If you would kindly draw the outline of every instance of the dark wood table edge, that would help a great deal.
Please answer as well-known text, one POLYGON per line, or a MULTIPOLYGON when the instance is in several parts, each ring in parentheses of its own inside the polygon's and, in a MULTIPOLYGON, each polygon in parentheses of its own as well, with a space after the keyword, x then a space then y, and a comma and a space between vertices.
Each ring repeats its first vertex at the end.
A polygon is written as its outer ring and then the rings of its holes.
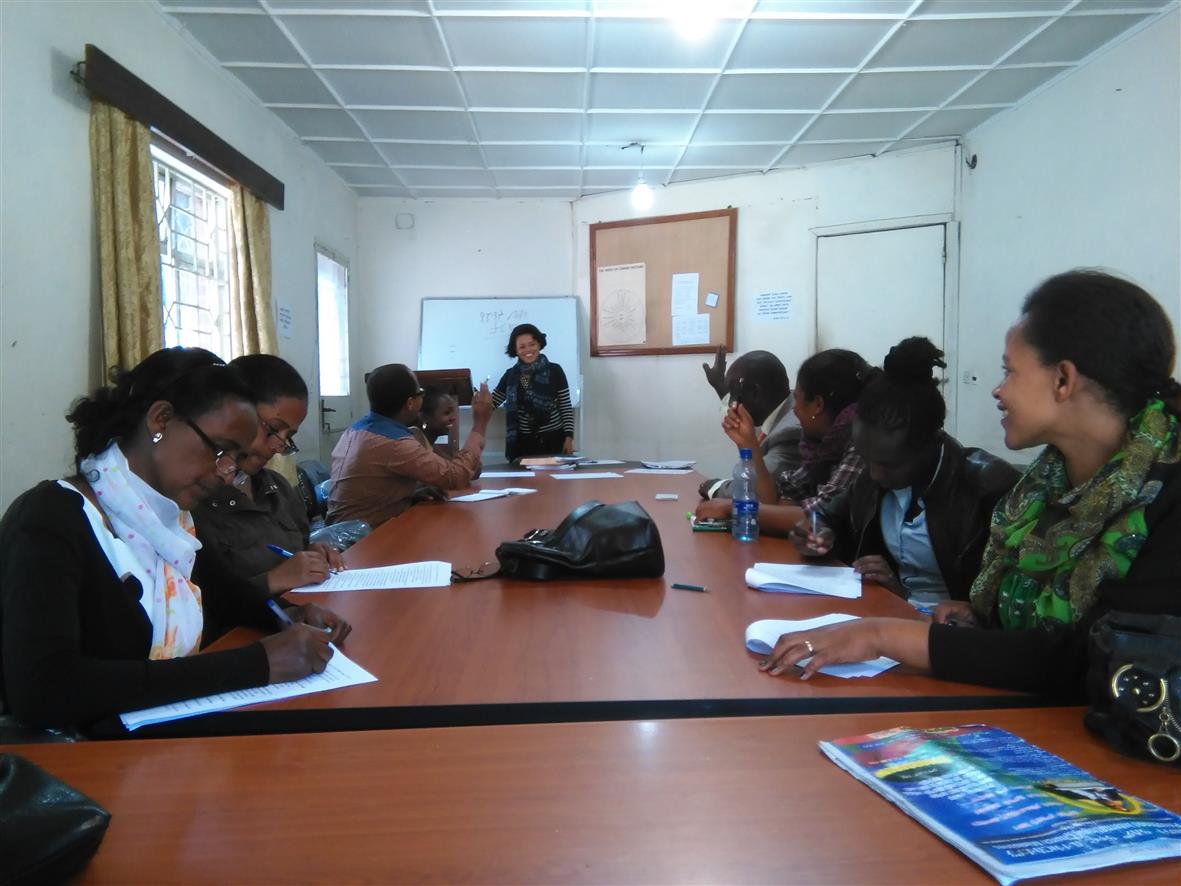
POLYGON ((899 713, 952 710, 982 710, 1072 706, 1070 702, 1023 694, 1016 695, 824 698, 813 699, 781 698, 694 699, 508 703, 292 710, 239 710, 196 717, 145 727, 128 734, 128 738, 166 738, 476 726, 631 720, 653 720, 831 714, 899 713))

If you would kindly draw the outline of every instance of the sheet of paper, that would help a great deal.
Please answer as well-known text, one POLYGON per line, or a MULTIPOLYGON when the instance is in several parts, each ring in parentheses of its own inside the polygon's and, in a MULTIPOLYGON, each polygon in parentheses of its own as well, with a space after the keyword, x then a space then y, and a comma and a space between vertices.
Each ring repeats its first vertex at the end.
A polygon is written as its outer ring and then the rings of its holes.
POLYGON ((644 474, 667 475, 684 475, 692 473, 692 469, 671 469, 649 468, 628 469, 625 473, 630 474, 644 474))
POLYGON ((691 315, 697 315, 698 309, 699 273, 677 273, 672 275, 671 288, 671 313, 672 317, 691 315))
POLYGON ((710 314, 695 314, 694 315, 674 316, 672 320, 672 346, 702 344, 708 344, 710 340, 710 314))
POLYGON ((859 599, 862 593, 860 576, 850 567, 841 567, 799 564, 757 563, 746 571, 745 578, 749 587, 770 592, 813 594, 832 596, 848 599, 859 599))
POLYGON ((278 302, 274 303, 274 313, 278 337, 285 340, 289 340, 293 339, 294 319, 294 313, 292 308, 288 305, 278 302))
POLYGON ((641 463, 645 468, 679 470, 693 467, 697 463, 693 460, 642 460, 641 463))
POLYGON ((333 645, 334 654, 322 673, 310 675, 300 680, 235 691, 124 713, 119 717, 129 731, 143 726, 251 705, 377 681, 376 677, 352 661, 333 645))
POLYGON ((523 478, 531 478, 536 476, 535 472, 531 471, 486 471, 480 474, 479 479, 523 478))
POLYGON ((512 496, 527 495, 538 491, 533 488, 505 488, 503 489, 494 489, 482 490, 475 493, 449 498, 450 502, 477 502, 512 496))
POLYGON ((719 305, 720 298, 719 294, 714 292, 708 292, 705 298, 705 303, 708 308, 715 308, 719 305))
POLYGON ((604 266, 597 268, 596 283, 597 322, 598 326, 597 343, 601 345, 628 345, 643 344, 646 340, 646 266, 644 262, 624 265, 604 266))
MULTIPOLYGON (((817 618, 796 621, 771 619, 757 621, 748 626, 746 633, 746 646, 752 652, 762 655, 768 655, 783 634, 801 632, 856 619, 853 615, 842 613, 831 613, 817 618)), ((871 661, 830 665, 820 668, 820 673, 843 678, 862 677, 872 677, 897 665, 897 661, 882 656, 871 661)), ((803 659, 797 666, 804 667, 810 659, 803 659)))
POLYGON ((424 561, 378 567, 349 569, 330 575, 329 579, 320 584, 295 588, 292 592, 329 592, 436 587, 445 587, 450 585, 451 564, 443 561, 424 561))
POLYGON ((625 464, 624 461, 616 459, 601 459, 588 458, 584 459, 579 459, 576 463, 580 466, 596 466, 619 465, 625 464))
POLYGON ((569 473, 550 475, 556 480, 593 479, 622 478, 621 474, 613 472, 595 472, 573 471, 569 473))
POLYGON ((762 323, 771 322, 786 321, 790 319, 790 310, 793 296, 787 291, 780 291, 755 294, 755 320, 762 323))

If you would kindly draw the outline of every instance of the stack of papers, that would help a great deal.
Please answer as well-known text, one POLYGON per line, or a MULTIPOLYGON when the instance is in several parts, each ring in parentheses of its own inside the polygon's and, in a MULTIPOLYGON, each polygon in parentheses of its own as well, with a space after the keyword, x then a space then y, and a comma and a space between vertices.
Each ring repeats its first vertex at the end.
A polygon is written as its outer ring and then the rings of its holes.
MULTIPOLYGON (((746 630, 746 648, 752 652, 762 655, 770 654, 780 637, 785 634, 807 631, 833 624, 856 620, 857 616, 841 613, 833 613, 816 618, 803 620, 785 620, 767 619, 754 622, 746 630)), ((883 656, 870 661, 853 663, 827 665, 819 669, 819 673, 842 678, 871 677, 897 665, 897 661, 883 656)), ((800 668, 805 667, 811 659, 807 657, 796 664, 800 668)))
POLYGON ((481 473, 480 478, 485 479, 516 478, 531 478, 536 476, 535 472, 526 470, 521 471, 486 471, 481 473))
POLYGON ((613 472, 587 472, 579 471, 563 474, 552 474, 553 479, 558 480, 591 479, 622 478, 621 474, 613 472))
POLYGON ((310 675, 300 680, 235 691, 124 713, 119 718, 130 732, 140 727, 255 704, 295 697, 333 689, 377 681, 376 677, 349 659, 333 645, 334 653, 323 672, 310 675))
POLYGON ((323 583, 294 588, 292 592, 326 592, 435 587, 450 586, 451 564, 443 561, 423 561, 420 562, 368 568, 349 569, 333 574, 323 583))
POLYGON ((757 563, 745 572, 745 580, 748 586, 757 590, 772 592, 825 595, 849 599, 858 599, 862 596, 861 579, 851 567, 840 567, 793 564, 757 563))
POLYGON ((490 500, 502 497, 533 494, 538 490, 531 488, 505 488, 503 489, 494 489, 482 490, 475 493, 450 498, 449 501, 454 502, 473 502, 490 500))
POLYGON ((626 473, 631 474, 678 475, 686 475, 692 473, 692 469, 667 469, 645 468, 636 468, 627 470, 626 473))
POLYGON ((645 468, 657 470, 684 470, 692 468, 697 463, 693 460, 665 460, 661 461, 651 460, 644 460, 640 462, 645 468))

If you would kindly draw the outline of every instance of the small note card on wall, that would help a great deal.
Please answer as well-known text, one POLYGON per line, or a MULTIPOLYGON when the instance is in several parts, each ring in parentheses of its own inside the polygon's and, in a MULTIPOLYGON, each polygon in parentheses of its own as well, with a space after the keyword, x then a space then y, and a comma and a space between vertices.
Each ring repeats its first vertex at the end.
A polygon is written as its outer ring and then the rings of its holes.
POLYGON ((760 293, 755 296, 755 320, 762 323, 789 320, 792 300, 792 295, 785 291, 760 293))
POLYGON ((294 322, 293 311, 289 306, 275 302, 275 316, 277 328, 277 334, 280 339, 289 340, 293 339, 293 328, 294 322))

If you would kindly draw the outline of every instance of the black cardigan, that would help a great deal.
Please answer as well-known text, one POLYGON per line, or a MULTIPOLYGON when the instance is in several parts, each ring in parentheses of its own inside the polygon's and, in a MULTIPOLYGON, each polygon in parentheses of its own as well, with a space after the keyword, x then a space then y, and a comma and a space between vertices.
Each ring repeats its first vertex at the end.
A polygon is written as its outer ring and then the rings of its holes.
MULTIPOLYGON (((270 674, 265 649, 257 642, 238 649, 166 660, 149 660, 152 626, 140 602, 141 584, 133 577, 120 582, 101 547, 83 510, 82 496, 51 481, 44 481, 15 500, 0 523, 0 704, 29 726, 90 728, 119 713, 226 691, 266 685, 270 674)), ((246 624, 274 629, 275 622, 256 596, 214 586, 201 586, 205 617, 226 624, 246 624)), ((102 723, 96 731, 106 732, 112 723, 102 723)))
POLYGON ((1164 485, 1156 500, 1144 508, 1149 537, 1124 578, 1107 580, 1100 584, 1098 602, 1079 622, 1069 627, 1005 630, 998 628, 973 628, 931 624, 928 642, 931 669, 938 678, 1038 693, 1072 701, 1085 701, 1088 633, 1092 624, 1102 615, 1111 610, 1181 616, 1181 463, 1156 468, 1154 479, 1161 479, 1164 485))

